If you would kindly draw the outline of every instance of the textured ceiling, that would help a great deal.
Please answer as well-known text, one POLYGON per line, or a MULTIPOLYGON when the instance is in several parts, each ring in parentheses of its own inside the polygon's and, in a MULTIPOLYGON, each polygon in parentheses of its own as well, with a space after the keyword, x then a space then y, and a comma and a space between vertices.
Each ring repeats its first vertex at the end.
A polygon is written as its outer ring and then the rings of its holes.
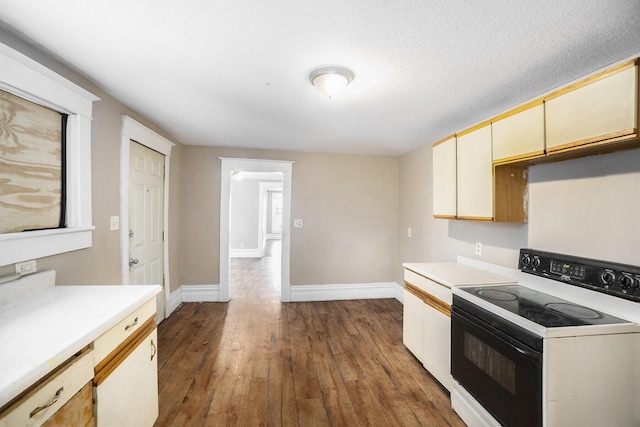
POLYGON ((2 27, 29 41, 95 81, 106 91, 153 122, 184 144, 344 153, 400 154, 458 131, 566 83, 624 59, 640 54, 640 0, 545 0, 539 1, 487 0, 378 0, 290 0, 268 1, 230 0, 0 0, 0 20, 2 27), (355 71, 355 79, 340 98, 326 99, 317 94, 307 79, 311 70, 324 65, 343 65, 355 71))

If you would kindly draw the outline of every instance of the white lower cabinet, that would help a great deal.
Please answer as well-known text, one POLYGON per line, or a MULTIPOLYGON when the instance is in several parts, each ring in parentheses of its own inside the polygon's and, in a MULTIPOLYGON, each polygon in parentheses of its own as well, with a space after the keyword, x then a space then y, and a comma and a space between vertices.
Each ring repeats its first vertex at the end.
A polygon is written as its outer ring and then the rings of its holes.
POLYGON ((73 410, 69 411, 69 408, 91 408, 91 395, 78 394, 85 385, 89 384, 93 375, 94 358, 92 350, 84 350, 63 364, 59 370, 44 380, 10 407, 0 413, 0 427, 29 426, 37 427, 42 425, 53 426, 62 426, 66 425, 83 426, 94 424, 90 412, 73 410))
POLYGON ((403 343, 423 365, 447 390, 451 389, 452 378, 450 371, 451 364, 450 360, 451 324, 450 319, 451 289, 409 270, 405 270, 405 280, 403 322, 403 343))
POLYGON ((120 354, 114 358, 112 365, 108 364, 103 368, 106 372, 101 376, 97 375, 95 390, 97 427, 152 426, 158 416, 158 388, 157 365, 157 329, 154 328, 150 333, 143 333, 128 346, 125 346, 120 354))
POLYGON ((424 337, 425 341, 424 345, 427 356, 423 362, 424 366, 447 390, 451 390, 451 384, 452 384, 450 352, 451 342, 451 322, 450 318, 432 307, 425 304, 424 311, 424 337))
POLYGON ((420 362, 424 363, 424 346, 425 342, 424 337, 424 301, 409 291, 405 288, 404 292, 403 309, 403 343, 420 362))

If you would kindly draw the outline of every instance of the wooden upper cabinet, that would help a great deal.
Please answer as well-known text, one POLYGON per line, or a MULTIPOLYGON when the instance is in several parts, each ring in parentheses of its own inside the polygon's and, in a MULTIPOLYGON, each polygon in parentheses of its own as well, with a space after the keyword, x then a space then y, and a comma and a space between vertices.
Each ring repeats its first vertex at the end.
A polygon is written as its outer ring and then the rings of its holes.
POLYGON ((497 117, 492 122, 493 144, 493 163, 499 163, 511 162, 545 155, 544 154, 545 147, 544 106, 542 100, 538 100, 497 117))
POLYGON ((455 218, 457 213, 456 193, 457 189, 456 170, 456 138, 453 136, 434 144, 433 149, 433 213, 434 217, 443 218, 455 218))
POLYGON ((635 62, 625 64, 559 91, 545 99, 546 129, 546 148, 548 153, 575 149, 587 144, 606 143, 637 137, 638 117, 638 68, 635 62))
POLYGON ((493 177, 491 123, 485 123, 457 135, 457 217, 461 219, 488 220, 493 220, 493 177))

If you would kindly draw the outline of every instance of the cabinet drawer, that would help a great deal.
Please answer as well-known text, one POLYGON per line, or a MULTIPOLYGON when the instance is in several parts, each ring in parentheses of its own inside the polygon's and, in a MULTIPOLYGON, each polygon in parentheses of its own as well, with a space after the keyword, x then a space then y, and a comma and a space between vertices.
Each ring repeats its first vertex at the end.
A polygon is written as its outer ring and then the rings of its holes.
POLYGON ((405 281, 422 290, 426 293, 450 305, 452 304, 452 292, 450 288, 407 269, 405 269, 404 277, 405 281))
POLYGON ((136 331, 150 318, 155 316, 156 310, 156 301, 154 297, 131 314, 127 316, 119 323, 94 341, 94 351, 96 364, 100 362, 136 331))
POLYGON ((27 426, 40 426, 53 415, 92 379, 94 370, 94 356, 93 351, 89 350, 69 360, 58 371, 38 385, 0 415, 0 427, 27 426))

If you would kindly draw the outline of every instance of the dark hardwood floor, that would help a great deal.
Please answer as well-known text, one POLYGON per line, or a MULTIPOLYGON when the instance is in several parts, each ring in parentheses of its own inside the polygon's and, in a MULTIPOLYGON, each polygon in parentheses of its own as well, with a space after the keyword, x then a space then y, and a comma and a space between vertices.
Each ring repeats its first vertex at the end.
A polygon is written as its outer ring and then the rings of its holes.
POLYGON ((160 413, 156 426, 465 426, 452 409, 447 392, 425 370, 402 344, 402 306, 397 300, 362 300, 298 303, 281 303, 279 299, 278 246, 261 259, 232 259, 232 300, 228 303, 185 303, 159 326, 159 385, 160 413))

